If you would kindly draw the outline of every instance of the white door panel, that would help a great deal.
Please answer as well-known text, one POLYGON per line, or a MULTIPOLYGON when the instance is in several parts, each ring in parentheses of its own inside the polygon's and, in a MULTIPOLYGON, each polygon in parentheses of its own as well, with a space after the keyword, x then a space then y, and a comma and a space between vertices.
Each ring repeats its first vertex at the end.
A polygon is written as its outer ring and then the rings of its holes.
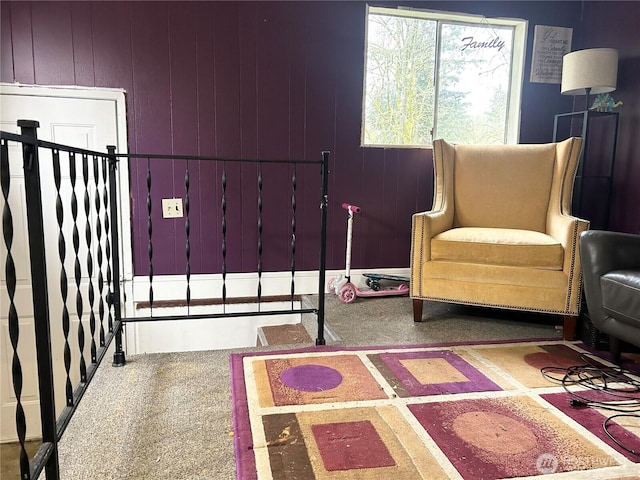
MULTIPOLYGON (((18 133, 17 119, 37 120, 40 124, 37 135, 40 139, 106 153, 106 145, 115 145, 119 152, 126 152, 126 133, 124 109, 124 96, 123 92, 10 86, 2 85, 0 89, 0 124, 3 130, 18 133)), ((70 183, 70 158, 66 153, 60 153, 61 188, 60 196, 64 205, 64 218, 62 224, 65 246, 64 268, 66 273, 68 291, 66 301, 69 318, 68 343, 72 353, 72 361, 69 375, 74 389, 79 380, 80 353, 78 344, 79 324, 82 320, 85 343, 82 356, 88 366, 91 361, 90 309, 88 299, 89 281, 93 284, 95 298, 93 310, 96 318, 94 340, 99 348, 100 320, 98 310, 99 300, 97 250, 101 245, 103 258, 102 273, 105 283, 103 292, 107 290, 106 277, 105 231, 98 239, 96 225, 98 220, 95 210, 95 185, 92 156, 88 158, 88 188, 85 189, 82 155, 75 155, 76 175, 75 188, 70 183), (78 231, 79 245, 77 256, 81 273, 80 292, 84 300, 81 320, 76 312, 76 281, 75 272, 76 254, 73 243, 74 228, 78 231), (85 193, 89 196, 91 239, 91 254, 93 258, 93 275, 89 278, 87 260, 85 193), (70 207, 72 190, 76 196, 78 213, 75 222, 70 207)), ((11 152, 11 187, 9 201, 13 219, 14 237, 11 251, 16 267, 17 280, 15 302, 20 320, 19 351, 24 384, 21 398, 27 420, 27 438, 40 436, 37 378, 35 359, 35 344, 26 222, 26 208, 22 175, 22 158, 17 146, 11 152)), ((64 305, 61 293, 61 265, 58 247, 60 229, 56 213, 56 192, 51 154, 41 152, 40 159, 47 277, 56 405, 57 414, 65 407, 65 386, 67 374, 64 365, 65 340, 63 330, 62 314, 64 305)), ((0 288, 1 309, 0 314, 0 379, 1 441, 15 440, 15 398, 11 376, 12 348, 8 333, 8 318, 9 302, 4 269, 2 268, 0 288)), ((126 217, 119 220, 129 226, 127 162, 121 162, 119 185, 126 203, 121 206, 126 217)), ((122 266, 123 276, 131 273, 131 252, 123 252, 122 266)), ((0 238, 0 254, 4 263, 8 249, 0 238)), ((99 192, 101 199, 100 218, 105 218, 102 186, 99 192)), ((120 235, 128 240, 131 232, 127 229, 120 235)), ((102 178, 101 163, 97 175, 102 178)), ((104 330, 108 326, 104 318, 104 330)))

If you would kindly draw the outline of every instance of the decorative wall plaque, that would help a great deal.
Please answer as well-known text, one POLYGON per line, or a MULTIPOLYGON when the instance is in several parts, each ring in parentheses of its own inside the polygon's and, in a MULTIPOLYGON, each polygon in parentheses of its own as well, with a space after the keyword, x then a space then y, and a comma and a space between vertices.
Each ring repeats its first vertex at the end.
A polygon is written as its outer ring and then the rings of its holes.
POLYGON ((553 83, 560 84, 562 75, 562 57, 567 53, 571 52, 572 28, 536 25, 535 29, 530 81, 538 83, 553 83))

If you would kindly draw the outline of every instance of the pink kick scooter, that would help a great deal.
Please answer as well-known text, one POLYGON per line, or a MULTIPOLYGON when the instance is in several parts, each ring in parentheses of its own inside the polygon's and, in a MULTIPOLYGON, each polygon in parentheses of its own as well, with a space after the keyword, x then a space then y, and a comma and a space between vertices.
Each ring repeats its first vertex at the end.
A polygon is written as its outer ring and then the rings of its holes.
POLYGON ((337 295, 340 301, 344 303, 352 303, 356 297, 378 297, 383 296, 406 295, 409 291, 409 286, 401 282, 398 286, 381 288, 379 284, 379 280, 405 281, 409 281, 408 277, 380 274, 364 274, 367 279, 367 283, 371 288, 359 288, 351 282, 350 273, 352 234, 354 217, 355 213, 360 213, 360 207, 343 202, 342 207, 348 211, 346 246, 346 267, 344 275, 340 275, 330 280, 326 286, 329 292, 337 295))

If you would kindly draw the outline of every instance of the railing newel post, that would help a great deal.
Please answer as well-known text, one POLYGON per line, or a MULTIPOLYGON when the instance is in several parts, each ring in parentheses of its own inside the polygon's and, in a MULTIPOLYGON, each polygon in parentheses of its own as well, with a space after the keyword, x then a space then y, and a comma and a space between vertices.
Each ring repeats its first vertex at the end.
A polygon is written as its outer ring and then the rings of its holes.
POLYGON ((18 120, 18 125, 21 129, 21 134, 32 138, 35 143, 23 143, 24 173, 24 185, 26 202, 31 274, 33 310, 34 319, 42 435, 42 443, 51 445, 51 452, 45 464, 46 479, 53 480, 59 479, 58 439, 56 423, 55 403, 48 296, 45 246, 40 175, 37 138, 38 121, 28 120, 18 120))
POLYGON ((321 208, 320 249, 319 282, 318 285, 318 312, 317 317, 318 329, 316 345, 325 345, 326 341, 324 337, 325 290, 326 262, 326 235, 328 196, 328 187, 329 151, 322 151, 322 164, 321 171, 322 181, 320 210, 321 208))
POLYGON ((115 152, 116 146, 107 146, 109 170, 109 198, 111 223, 110 221, 112 256, 113 284, 113 290, 109 294, 111 304, 114 310, 115 323, 114 327, 115 333, 115 349, 112 366, 117 367, 124 366, 126 362, 122 344, 122 331, 121 310, 120 277, 119 238, 118 223, 119 219, 118 210, 117 178, 116 173, 118 159, 115 152))

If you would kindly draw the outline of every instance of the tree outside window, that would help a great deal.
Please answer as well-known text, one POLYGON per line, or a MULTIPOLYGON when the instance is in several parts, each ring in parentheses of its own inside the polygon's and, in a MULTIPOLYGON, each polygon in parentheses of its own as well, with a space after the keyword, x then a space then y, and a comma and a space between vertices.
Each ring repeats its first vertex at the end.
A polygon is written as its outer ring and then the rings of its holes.
POLYGON ((527 22, 487 19, 447 13, 444 19, 432 12, 411 12, 371 7, 368 12, 362 145, 379 146, 427 146, 436 138, 443 138, 455 143, 516 143, 519 118, 519 96, 522 79, 524 34, 527 22))

